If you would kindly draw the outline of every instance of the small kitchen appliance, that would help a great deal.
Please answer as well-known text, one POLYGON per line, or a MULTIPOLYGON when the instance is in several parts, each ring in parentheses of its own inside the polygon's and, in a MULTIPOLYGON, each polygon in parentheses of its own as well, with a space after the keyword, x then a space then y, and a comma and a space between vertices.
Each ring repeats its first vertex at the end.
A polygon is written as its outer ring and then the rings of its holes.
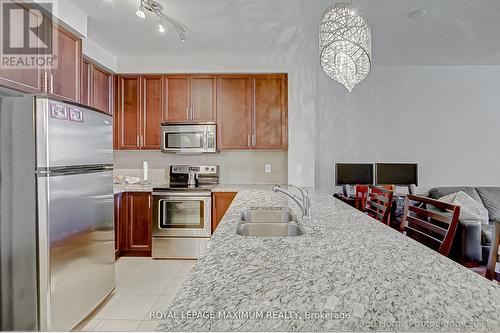
POLYGON ((161 150, 166 153, 191 154, 216 153, 216 124, 213 122, 201 122, 197 123, 166 123, 162 124, 161 145, 161 150))

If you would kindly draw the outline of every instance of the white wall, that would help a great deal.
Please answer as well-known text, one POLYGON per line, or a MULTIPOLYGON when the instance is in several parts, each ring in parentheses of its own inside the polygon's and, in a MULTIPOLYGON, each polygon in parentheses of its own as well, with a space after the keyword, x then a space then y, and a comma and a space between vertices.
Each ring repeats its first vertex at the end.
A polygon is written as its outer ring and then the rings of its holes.
MULTIPOLYGON (((98 44, 90 38, 88 36, 88 16, 71 2, 67 0, 51 0, 52 8, 52 15, 56 17, 61 25, 76 35, 82 38, 82 51, 84 55, 103 67, 113 72, 117 72, 117 57, 101 45, 98 44)), ((42 0, 33 0, 40 4, 43 8, 48 9, 46 5, 48 1, 42 0)))
POLYGON ((221 56, 213 55, 203 55, 183 57, 163 57, 159 58, 137 57, 118 57, 118 72, 123 73, 200 73, 206 72, 243 73, 287 72, 289 77, 288 93, 289 97, 289 120, 288 182, 300 185, 314 186, 314 137, 315 97, 316 71, 314 54, 315 48, 308 45, 296 50, 294 57, 287 55, 245 56, 240 55, 236 56, 228 55, 221 56), (301 173, 296 173, 295 165, 301 165, 301 173))
POLYGON ((455 185, 483 185, 500 186, 500 145, 498 139, 500 124, 500 66, 396 66, 392 67, 374 67, 369 77, 350 93, 338 84, 321 73, 318 75, 317 136, 318 149, 316 155, 316 186, 332 193, 334 180, 334 163, 339 162, 419 162, 420 191, 436 186, 455 185))

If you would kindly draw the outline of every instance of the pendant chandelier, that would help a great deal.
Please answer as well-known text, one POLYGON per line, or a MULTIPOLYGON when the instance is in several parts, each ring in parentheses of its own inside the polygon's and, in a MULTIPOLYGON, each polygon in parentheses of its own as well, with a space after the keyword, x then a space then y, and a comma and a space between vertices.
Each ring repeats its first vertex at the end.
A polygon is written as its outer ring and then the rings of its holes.
POLYGON ((371 64, 371 30, 367 23, 365 18, 351 5, 347 3, 338 3, 326 10, 321 22, 319 37, 320 37, 320 55, 321 65, 324 71, 329 77, 345 86, 350 93, 353 90, 354 86, 365 79, 370 72, 371 64))
POLYGON ((167 30, 165 24, 166 23, 173 27, 179 33, 179 37, 182 42, 185 42, 186 38, 185 35, 186 31, 180 23, 168 16, 163 12, 164 9, 162 4, 155 0, 139 0, 139 7, 136 14, 139 18, 144 19, 146 18, 145 10, 154 14, 158 17, 159 21, 158 26, 158 32, 163 33, 167 30))

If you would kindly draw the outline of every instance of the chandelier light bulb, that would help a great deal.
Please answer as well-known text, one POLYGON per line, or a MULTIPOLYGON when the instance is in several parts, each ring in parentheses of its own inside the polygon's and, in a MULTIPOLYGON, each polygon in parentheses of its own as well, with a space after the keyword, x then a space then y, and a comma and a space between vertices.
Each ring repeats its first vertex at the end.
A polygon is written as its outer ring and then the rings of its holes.
POLYGON ((185 37, 183 33, 181 32, 179 36, 181 41, 184 42, 185 42, 185 37))
POLYGON ((145 19, 146 16, 145 15, 144 11, 142 9, 142 5, 136 12, 136 14, 139 18, 144 19, 145 19))
POLYGON ((164 33, 166 30, 162 23, 159 23, 158 26, 158 30, 160 33, 164 33))

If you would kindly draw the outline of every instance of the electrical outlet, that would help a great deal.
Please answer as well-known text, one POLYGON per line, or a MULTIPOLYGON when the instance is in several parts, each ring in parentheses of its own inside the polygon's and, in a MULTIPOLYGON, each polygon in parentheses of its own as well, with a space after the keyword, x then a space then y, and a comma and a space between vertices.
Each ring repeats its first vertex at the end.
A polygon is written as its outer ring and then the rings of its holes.
POLYGON ((272 168, 271 164, 266 164, 265 167, 265 173, 270 173, 272 172, 272 168))
POLYGON ((295 173, 298 174, 302 174, 302 165, 300 164, 296 164, 295 167, 295 173))

